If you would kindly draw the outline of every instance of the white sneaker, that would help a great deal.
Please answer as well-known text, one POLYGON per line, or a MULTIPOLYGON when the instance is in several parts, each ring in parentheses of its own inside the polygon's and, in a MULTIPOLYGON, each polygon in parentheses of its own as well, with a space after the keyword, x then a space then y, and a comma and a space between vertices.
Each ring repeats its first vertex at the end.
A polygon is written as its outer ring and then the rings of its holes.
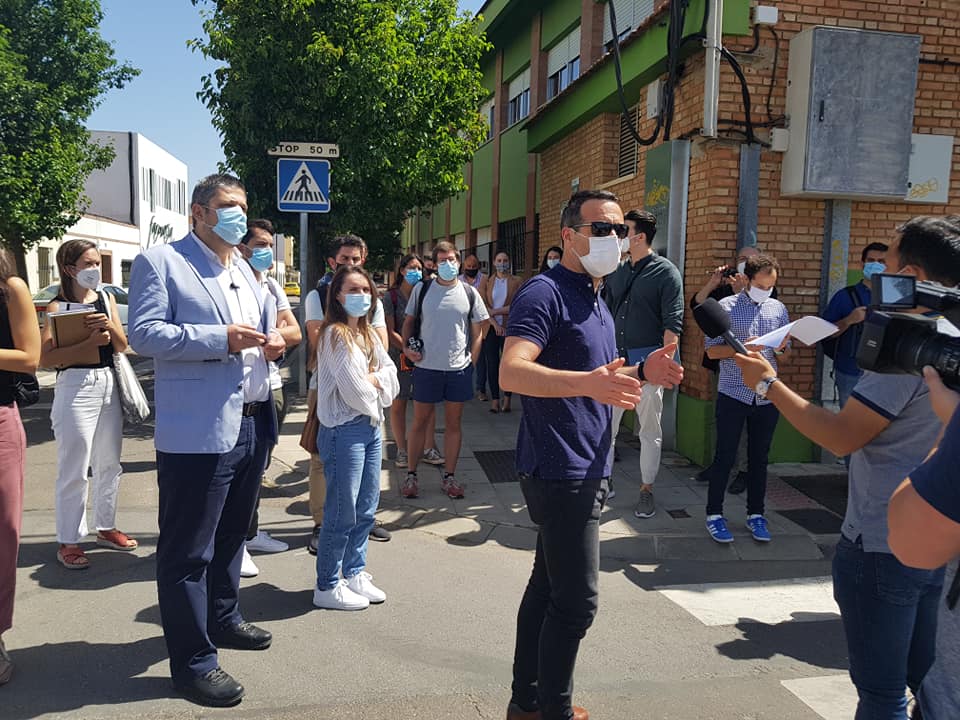
POLYGON ((366 609, 370 605, 370 601, 365 597, 358 594, 349 588, 345 580, 341 580, 333 588, 326 590, 314 589, 313 602, 314 606, 325 609, 353 611, 366 609))
POLYGON ((376 604, 383 603, 386 599, 386 594, 372 583, 372 576, 368 573, 363 571, 347 580, 347 587, 356 594, 368 599, 371 604, 376 604))
POLYGON ((267 531, 260 530, 254 538, 246 542, 246 548, 250 551, 268 553, 274 553, 283 552, 289 549, 288 544, 271 537, 267 531))
POLYGON ((256 577, 259 573, 259 569, 255 564, 245 545, 243 551, 242 566, 241 564, 240 576, 244 578, 256 577))
POLYGON ((431 448, 423 454, 423 459, 426 463, 437 466, 443 465, 445 461, 443 456, 440 455, 439 451, 435 448, 431 448))

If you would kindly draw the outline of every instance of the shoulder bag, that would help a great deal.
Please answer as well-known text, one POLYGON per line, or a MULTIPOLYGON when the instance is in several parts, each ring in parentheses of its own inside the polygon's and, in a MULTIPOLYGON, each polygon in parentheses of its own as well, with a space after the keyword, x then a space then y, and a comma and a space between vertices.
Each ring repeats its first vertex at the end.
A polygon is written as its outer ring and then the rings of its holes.
MULTIPOLYGON (((150 415, 149 403, 142 387, 130 362, 125 353, 114 352, 112 359, 114 372, 124 417, 129 423, 137 425, 143 423, 150 415)), ((107 317, 111 317, 111 307, 109 298, 101 290, 101 296, 105 305, 107 317)))

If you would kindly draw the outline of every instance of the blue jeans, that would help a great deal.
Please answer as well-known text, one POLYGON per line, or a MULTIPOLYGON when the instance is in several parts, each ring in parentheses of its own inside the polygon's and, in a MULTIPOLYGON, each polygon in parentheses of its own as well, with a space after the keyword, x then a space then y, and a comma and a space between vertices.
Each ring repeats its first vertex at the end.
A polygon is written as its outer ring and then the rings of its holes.
POLYGON ((838 399, 840 408, 844 407, 849 399, 855 387, 861 376, 860 374, 854 375, 843 373, 839 371, 834 371, 834 378, 837 390, 838 399))
POLYGON ((931 571, 910 568, 900 563, 892 554, 864 552, 861 542, 840 538, 833 563, 834 598, 839 605, 848 647, 851 679, 857 689, 859 700, 855 720, 907 720, 905 690, 909 686, 915 693, 934 659, 937 613, 943 579, 943 569, 931 571))
POLYGON ((382 447, 380 425, 372 425, 368 416, 362 416, 356 419, 332 428, 321 425, 318 434, 318 454, 323 462, 326 481, 326 496, 317 557, 317 587, 321 590, 328 590, 336 586, 342 574, 347 580, 364 570, 369 533, 374 526, 374 516, 379 502, 382 447))

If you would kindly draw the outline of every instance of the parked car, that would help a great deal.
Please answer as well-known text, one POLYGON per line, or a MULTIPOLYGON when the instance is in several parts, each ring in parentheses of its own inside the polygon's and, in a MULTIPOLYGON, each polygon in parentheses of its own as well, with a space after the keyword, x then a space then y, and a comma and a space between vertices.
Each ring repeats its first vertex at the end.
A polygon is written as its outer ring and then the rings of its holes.
POLYGON ((300 286, 296 283, 291 283, 289 282, 284 285, 284 291, 286 295, 295 297, 300 298, 300 286))
MULTIPOLYGON (((38 322, 41 328, 44 326, 48 304, 56 297, 60 288, 59 284, 53 284, 34 295, 33 300, 37 314, 38 322)), ((128 319, 128 298, 127 291, 119 286, 104 283, 103 290, 115 298, 123 327, 127 329, 128 319)))

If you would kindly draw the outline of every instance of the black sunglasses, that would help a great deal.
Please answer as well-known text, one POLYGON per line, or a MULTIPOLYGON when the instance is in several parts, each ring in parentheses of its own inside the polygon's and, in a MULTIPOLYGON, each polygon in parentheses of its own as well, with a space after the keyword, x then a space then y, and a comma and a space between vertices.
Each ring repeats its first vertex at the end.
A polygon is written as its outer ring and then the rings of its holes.
POLYGON ((605 237, 610 235, 611 231, 615 232, 618 238, 623 239, 629 235, 629 226, 625 224, 620 224, 601 221, 596 221, 588 223, 583 223, 576 225, 570 227, 577 228, 589 226, 594 237, 605 237))

